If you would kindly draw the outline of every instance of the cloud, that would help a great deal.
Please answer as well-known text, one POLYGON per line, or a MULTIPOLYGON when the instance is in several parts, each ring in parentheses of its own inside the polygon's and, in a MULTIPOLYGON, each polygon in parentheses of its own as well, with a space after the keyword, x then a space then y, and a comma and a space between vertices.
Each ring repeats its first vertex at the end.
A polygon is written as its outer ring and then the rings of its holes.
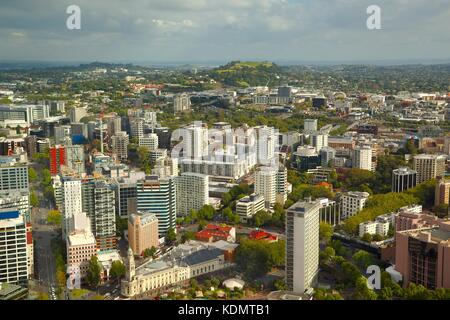
POLYGON ((104 61, 125 60, 185 61, 194 60, 266 59, 273 60, 351 60, 421 58, 450 58, 450 4, 448 0, 376 0, 382 11, 382 22, 383 30, 371 31, 366 28, 366 9, 374 0, 157 0, 136 0, 132 1, 114 0, 77 0, 82 12, 81 30, 66 30, 66 7, 74 2, 70 0, 50 0, 30 1, 24 0, 0 1, 0 40, 0 56, 5 59, 91 60, 99 59, 104 61))

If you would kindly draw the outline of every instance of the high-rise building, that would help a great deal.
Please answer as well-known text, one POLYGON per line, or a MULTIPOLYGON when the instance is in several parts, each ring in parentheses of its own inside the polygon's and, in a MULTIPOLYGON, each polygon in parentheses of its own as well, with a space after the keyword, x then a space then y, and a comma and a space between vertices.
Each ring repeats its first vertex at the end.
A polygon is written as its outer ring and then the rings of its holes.
POLYGON ((30 251, 28 249, 28 240, 31 240, 31 244, 32 246, 31 234, 27 234, 27 227, 25 218, 18 210, 10 209, 0 209, 0 282, 13 283, 24 285, 25 286, 30 275, 30 270, 29 265, 33 258, 29 256, 30 251))
POLYGON ((392 177, 392 192, 398 192, 396 193, 402 192, 408 189, 415 187, 417 183, 417 173, 416 171, 406 167, 400 167, 402 168, 395 169, 393 170, 392 177))
POLYGON ((264 210, 265 206, 265 201, 263 196, 261 195, 252 194, 252 195, 239 199, 236 204, 236 214, 240 216, 241 221, 245 223, 249 221, 258 211, 264 210))
POLYGON ((174 159, 169 157, 161 157, 157 159, 156 160, 154 166, 152 170, 152 175, 156 175, 160 178, 164 178, 172 176, 178 176, 179 171, 178 166, 178 159, 174 159))
POLYGON ((434 178, 445 175, 445 169, 446 157, 445 155, 425 154, 421 154, 414 157, 414 169, 417 173, 417 184, 421 183, 434 178))
POLYGON ((63 188, 63 203, 64 223, 63 234, 67 236, 73 229, 73 218, 74 216, 83 212, 82 198, 81 181, 79 180, 73 180, 67 179, 62 182, 63 188))
POLYGON ((348 191, 350 192, 345 193, 340 197, 341 207, 341 219, 343 220, 355 215, 364 208, 365 204, 368 199, 370 194, 366 192, 352 191, 348 191))
POLYGON ((333 166, 333 161, 336 156, 336 151, 334 148, 328 147, 324 147, 319 151, 319 155, 321 160, 321 166, 324 167, 328 167, 333 166))
POLYGON ((127 133, 122 131, 118 131, 120 132, 116 132, 114 136, 112 136, 112 145, 113 151, 117 156, 119 160, 123 161, 127 160, 128 156, 128 151, 129 137, 127 133))
POLYGON ((306 171, 311 169, 315 169, 319 166, 321 166, 321 158, 317 153, 314 147, 310 146, 301 146, 297 148, 296 152, 293 153, 292 158, 291 166, 299 171, 306 171))
POLYGON ((130 214, 128 221, 128 237, 129 245, 135 254, 140 255, 147 249, 149 249, 153 247, 157 248, 159 245, 158 220, 155 214, 148 212, 138 212, 135 214, 130 214))
POLYGON ((173 105, 175 113, 185 111, 190 110, 191 103, 189 95, 185 93, 181 93, 183 94, 179 94, 175 95, 173 99, 174 103, 173 105))
POLYGON ((139 118, 130 118, 129 123, 130 121, 130 136, 133 138, 138 138, 138 139, 144 135, 144 120, 139 118))
POLYGON ((445 204, 447 205, 450 204, 450 180, 440 177, 439 176, 436 182, 435 193, 435 200, 434 204, 435 206, 439 206, 445 204))
POLYGON ((116 213, 122 218, 127 218, 130 213, 137 213, 137 181, 145 178, 145 172, 135 172, 131 173, 129 177, 122 177, 114 179, 113 185, 115 190, 116 196, 116 213))
POLYGON ((153 129, 153 132, 157 134, 158 138, 158 146, 159 148, 170 149, 171 147, 171 132, 169 128, 165 127, 159 127, 153 129))
POLYGON ((51 175, 55 175, 59 173, 62 165, 66 165, 66 150, 65 146, 60 145, 56 145, 52 147, 50 147, 49 157, 50 167, 50 171, 51 175))
POLYGON ((361 145, 363 146, 358 146, 353 150, 352 159, 352 167, 365 170, 372 171, 372 149, 371 147, 366 145, 361 145))
POLYGON ((400 231, 396 233, 395 260, 395 270, 401 273, 404 287, 406 287, 411 283, 422 285, 431 290, 442 288, 450 289, 450 224, 447 222, 440 222, 438 227, 424 228, 413 230, 400 231))
POLYGON ((158 221, 159 236, 164 237, 169 229, 174 229, 176 224, 176 187, 174 178, 170 178, 160 179, 156 176, 146 176, 144 180, 137 181, 137 197, 138 211, 149 212, 156 214, 158 221))
POLYGON ((138 142, 140 147, 146 147, 150 150, 153 150, 158 149, 158 135, 154 133, 150 133, 152 134, 146 134, 141 137, 139 137, 139 141, 138 142))
POLYGON ((329 224, 334 227, 335 226, 339 224, 341 220, 341 212, 339 203, 335 201, 331 200, 327 198, 320 198, 315 200, 321 204, 320 215, 320 222, 325 222, 329 224))
POLYGON ((290 185, 287 180, 287 169, 284 165, 280 165, 277 172, 276 177, 276 202, 282 204, 284 204, 287 199, 289 191, 288 189, 290 185))
POLYGON ((196 173, 186 172, 181 174, 181 176, 176 177, 176 194, 177 198, 176 202, 178 215, 187 215, 193 210, 198 211, 205 205, 209 204, 209 177, 206 175, 196 173))
POLYGON ((85 108, 78 107, 71 109, 69 113, 69 118, 71 123, 79 123, 81 119, 87 116, 87 109, 85 108))
POLYGON ((260 167, 255 174, 255 192, 257 195, 261 195, 265 198, 266 207, 269 207, 275 204, 276 200, 277 175, 277 169, 272 167, 260 167))
POLYGON ((310 134, 311 144, 314 148, 315 147, 317 153, 319 153, 321 149, 328 146, 328 134, 320 131, 315 131, 310 134))
POLYGON ((65 161, 65 165, 74 171, 76 174, 81 175, 85 173, 85 161, 84 146, 82 145, 74 145, 70 144, 65 146, 65 155, 66 159, 65 161))
POLYGON ((286 214, 286 284, 289 291, 300 293, 308 292, 312 287, 316 285, 319 271, 319 238, 320 210, 321 206, 320 201, 310 202, 298 202, 287 209, 286 214))
POLYGON ((4 191, 7 192, 20 191, 29 192, 28 166, 21 163, 16 162, 14 158, 10 157, 0 157, 0 192, 4 191))

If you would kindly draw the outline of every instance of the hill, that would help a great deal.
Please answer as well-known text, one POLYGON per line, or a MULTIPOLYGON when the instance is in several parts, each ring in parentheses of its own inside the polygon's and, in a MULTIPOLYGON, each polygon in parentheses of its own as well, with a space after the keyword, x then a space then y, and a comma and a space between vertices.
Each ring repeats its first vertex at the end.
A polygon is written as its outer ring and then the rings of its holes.
POLYGON ((279 84, 281 75, 283 74, 283 70, 278 66, 271 62, 233 61, 223 66, 216 68, 209 72, 210 77, 217 81, 229 86, 243 87, 254 86, 266 86, 270 81, 270 85, 279 84))

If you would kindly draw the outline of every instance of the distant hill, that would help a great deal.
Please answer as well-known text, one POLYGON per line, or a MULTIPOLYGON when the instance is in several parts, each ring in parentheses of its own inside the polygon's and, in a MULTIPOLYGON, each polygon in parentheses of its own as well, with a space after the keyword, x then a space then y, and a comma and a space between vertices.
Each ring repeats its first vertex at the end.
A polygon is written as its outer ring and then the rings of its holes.
POLYGON ((245 87, 252 86, 262 86, 266 85, 270 82, 271 85, 279 83, 279 79, 283 72, 282 68, 271 62, 234 61, 222 66, 214 69, 208 72, 213 79, 229 86, 245 87))

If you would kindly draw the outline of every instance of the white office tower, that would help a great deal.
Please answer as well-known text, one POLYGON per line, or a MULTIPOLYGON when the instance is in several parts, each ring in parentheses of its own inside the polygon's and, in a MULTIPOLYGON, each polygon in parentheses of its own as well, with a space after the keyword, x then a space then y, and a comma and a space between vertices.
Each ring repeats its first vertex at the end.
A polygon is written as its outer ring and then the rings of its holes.
POLYGON ((173 159, 167 156, 165 157, 161 157, 157 159, 156 159, 154 167, 152 169, 152 175, 156 175, 160 178, 164 178, 172 176, 178 176, 179 172, 178 165, 178 159, 173 159))
POLYGON ((319 234, 320 214, 319 212, 321 205, 319 201, 298 202, 287 209, 286 216, 286 283, 288 290, 297 293, 303 293, 307 292, 316 285, 319 269, 319 234))
POLYGON ((173 103, 175 113, 185 111, 190 109, 191 103, 189 95, 185 93, 181 93, 183 94, 178 94, 174 96, 173 100, 174 104, 173 103))
POLYGON ((187 215, 193 210, 198 211, 205 205, 209 204, 209 177, 206 175, 195 173, 186 172, 180 176, 176 177, 176 193, 177 199, 176 203, 177 207, 177 215, 187 215))
POLYGON ((317 131, 318 125, 318 120, 316 119, 305 119, 304 122, 304 132, 310 132, 317 131))
POLYGON ((371 147, 366 145, 361 145, 363 146, 357 146, 353 151, 352 163, 352 167, 365 170, 372 171, 372 149, 371 147))
POLYGON ((368 199, 370 194, 366 192, 352 191, 348 191, 350 192, 345 193, 340 197, 341 207, 341 216, 342 220, 346 219, 356 214, 364 208, 365 204, 368 199))
POLYGON ((196 159, 200 160, 204 157, 208 156, 208 128, 198 123, 197 123, 181 128, 183 141, 183 158, 196 159))
POLYGON ((329 147, 325 147, 321 149, 319 153, 321 161, 321 166, 324 167, 329 167, 333 166, 334 162, 334 160, 336 157, 336 150, 333 148, 329 147))
POLYGON ((257 171, 255 175, 255 194, 264 196, 265 201, 267 207, 273 206, 276 201, 277 179, 277 168, 271 167, 260 167, 257 171))
POLYGON ((113 151, 117 156, 117 157, 120 161, 124 161, 127 160, 128 156, 128 151, 129 137, 127 133, 122 131, 120 131, 115 134, 112 138, 112 145, 113 151))
POLYGON ((77 180, 67 180, 63 182, 63 204, 64 220, 64 224, 63 235, 69 235, 73 228, 73 217, 78 214, 81 214, 82 210, 82 196, 81 181, 77 180))
MULTIPOLYGON (((28 250, 27 233, 27 227, 24 214, 22 216, 17 209, 0 209, 0 282, 12 283, 26 285, 30 272, 29 264, 33 262, 33 257, 29 255, 33 252, 28 250)), ((33 244, 31 239, 31 246, 33 244)))
POLYGON ((257 163, 263 165, 272 165, 277 159, 277 154, 274 152, 278 151, 278 135, 273 127, 259 126, 254 128, 256 135, 256 143, 257 163))
POLYGON ((312 146, 315 147, 317 153, 319 153, 322 148, 328 147, 328 134, 325 133, 320 131, 315 131, 311 133, 310 137, 312 146))
POLYGON ((139 138, 143 136, 144 134, 144 120, 143 120, 139 118, 130 118, 130 133, 132 138, 139 138))
POLYGON ((158 149, 158 145, 159 141, 157 134, 153 133, 149 134, 144 134, 143 136, 139 137, 138 143, 140 147, 145 147, 149 149, 150 151, 158 149))
POLYGON ((107 125, 107 129, 109 136, 113 136, 122 131, 121 128, 122 123, 121 122, 121 117, 116 117, 108 119, 107 125))
POLYGON ((71 123, 79 123, 81 119, 87 116, 87 109, 85 108, 78 108, 74 107, 76 108, 71 109, 69 113, 69 118, 71 123))

